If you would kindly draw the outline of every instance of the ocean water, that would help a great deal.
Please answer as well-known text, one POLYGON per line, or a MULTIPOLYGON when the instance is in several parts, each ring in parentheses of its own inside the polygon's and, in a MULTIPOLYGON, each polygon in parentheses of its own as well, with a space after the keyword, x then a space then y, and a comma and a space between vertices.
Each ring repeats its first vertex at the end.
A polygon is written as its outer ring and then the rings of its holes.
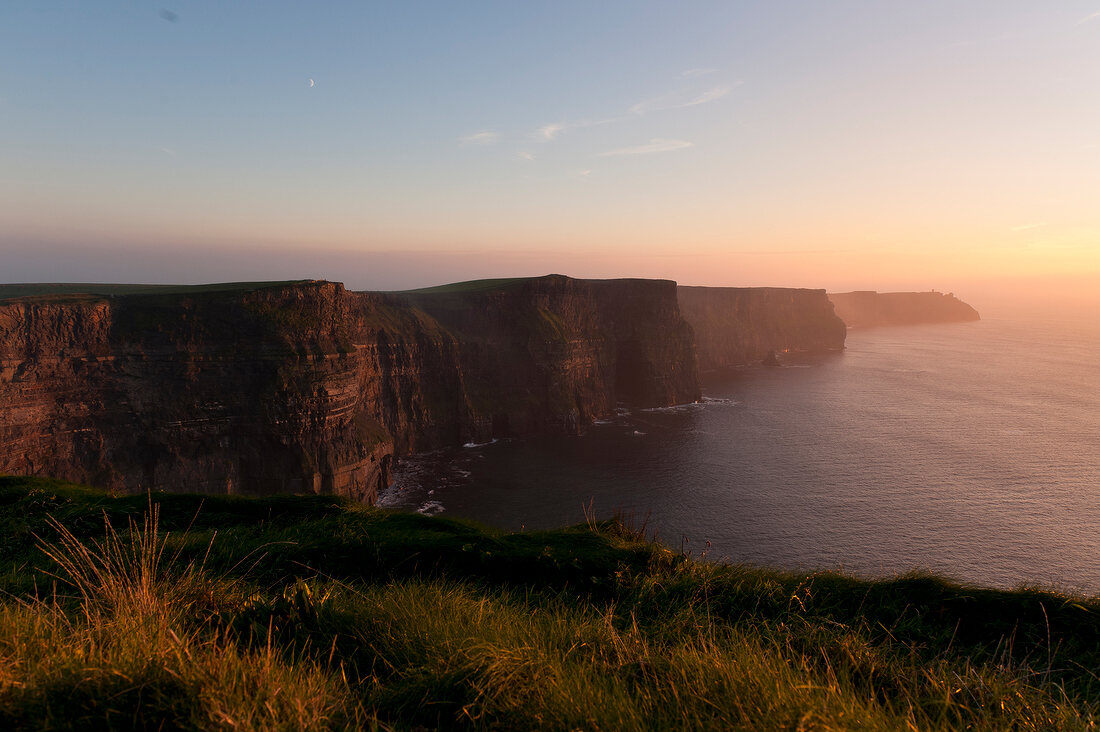
POLYGON ((725 561, 796 570, 838 569, 864 577, 883 577, 924 569, 971 583, 996 587, 1035 585, 1090 595, 1100 594, 1100 330, 1098 323, 986 319, 975 323, 850 330, 846 351, 787 363, 780 369, 750 368, 704 378, 704 401, 662 410, 626 410, 582 436, 499 442, 417 456, 401 461, 394 484, 380 499, 383 506, 469 518, 514 531, 564 525, 622 511, 670 546, 725 561))

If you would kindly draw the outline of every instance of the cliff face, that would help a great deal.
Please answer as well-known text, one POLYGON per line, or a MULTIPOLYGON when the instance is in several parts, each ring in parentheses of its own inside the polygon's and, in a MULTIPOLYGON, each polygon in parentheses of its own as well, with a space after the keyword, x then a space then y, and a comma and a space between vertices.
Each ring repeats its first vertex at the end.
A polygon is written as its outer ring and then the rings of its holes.
POLYGON ((0 406, 0 472, 43 474, 124 490, 152 488, 196 492, 258 492, 317 491, 370 499, 380 483, 386 482, 392 445, 358 398, 358 370, 347 303, 340 286, 323 282, 254 291, 17 301, 0 305, 0 406))
POLYGON ((828 296, 833 303, 837 313, 849 327, 864 327, 884 325, 901 325, 971 321, 980 319, 978 312, 972 307, 949 293, 923 292, 880 293, 872 291, 857 291, 846 293, 833 293, 828 296))
POLYGON ((682 315, 694 329, 700 368, 706 370, 725 368, 761 361, 770 352, 816 352, 843 349, 846 332, 845 324, 837 316, 824 290, 784 288, 732 288, 679 286, 677 290, 682 315))
POLYGON ((588 282, 554 277, 519 281, 504 287, 472 287, 408 294, 352 293, 335 283, 313 282, 220 290, 205 288, 131 295, 24 298, 0 303, 0 473, 44 474, 116 489, 264 493, 309 491, 341 494, 368 501, 387 483, 393 454, 550 429, 576 429, 625 400, 644 406, 666 405, 699 397, 690 330, 679 316, 673 283, 634 281, 588 282))
POLYGON ((664 406, 696 400, 700 395, 691 329, 680 316, 674 282, 653 280, 576 280, 557 275, 546 277, 408 293, 410 303, 432 317, 457 340, 470 418, 466 436, 478 442, 496 434, 527 433, 553 428, 575 431, 596 417, 610 413, 619 401, 648 406, 664 406))

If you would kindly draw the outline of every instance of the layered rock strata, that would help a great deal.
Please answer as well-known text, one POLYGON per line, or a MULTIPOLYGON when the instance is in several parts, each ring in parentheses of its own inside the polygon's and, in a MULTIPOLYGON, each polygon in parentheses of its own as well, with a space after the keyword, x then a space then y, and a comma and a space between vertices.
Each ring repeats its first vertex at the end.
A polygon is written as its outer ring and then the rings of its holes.
POLYGON ((836 314, 824 290, 761 287, 749 288, 679 286, 677 292, 681 313, 694 330, 700 369, 707 370, 729 368, 763 361, 770 354, 819 352, 843 349, 846 333, 845 324, 836 314))
POLYGON ((116 489, 243 493, 312 492, 342 494, 370 502, 388 481, 393 454, 550 430, 576 431, 623 400, 642 406, 663 406, 699 398, 691 330, 680 316, 673 282, 633 280, 583 281, 554 277, 462 285, 410 293, 355 293, 329 282, 182 288, 136 294, 31 296, 0 302, 0 472, 48 475, 116 489))
POLYGON ((664 406, 693 401, 700 397, 692 331, 678 311, 675 282, 657 280, 574 280, 557 274, 546 277, 453 286, 406 294, 412 304, 433 318, 458 341, 461 361, 458 371, 465 375, 464 386, 471 418, 467 423, 471 440, 480 441, 499 432, 533 433, 551 427, 574 431, 599 416, 611 413, 620 401, 643 406, 664 406))

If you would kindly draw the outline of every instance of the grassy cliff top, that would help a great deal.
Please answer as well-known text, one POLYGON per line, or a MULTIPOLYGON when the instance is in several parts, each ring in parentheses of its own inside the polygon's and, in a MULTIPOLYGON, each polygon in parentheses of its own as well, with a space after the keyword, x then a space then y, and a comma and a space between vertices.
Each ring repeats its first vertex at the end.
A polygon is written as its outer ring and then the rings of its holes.
POLYGON ((703 562, 652 543, 616 520, 551 531, 506 533, 461 521, 382 511, 323 496, 256 499, 184 495, 116 496, 56 481, 8 477, 0 479, 0 719, 6 728, 237 728, 770 729, 1086 729, 1100 716, 1100 602, 1032 590, 1008 592, 966 587, 924 574, 873 583, 831 573, 806 575, 703 562))
POLYGON ((483 293, 508 290, 530 280, 541 279, 537 277, 521 278, 504 278, 475 280, 446 284, 430 287, 401 291, 404 294, 444 294, 483 293))
MULTIPOLYGON (((184 295, 204 293, 246 291, 313 283, 319 280, 289 280, 285 281, 266 281, 215 283, 195 285, 165 285, 109 283, 0 283, 0 301, 13 299, 32 298, 55 300, 71 299, 75 296, 94 296, 99 297, 133 295, 184 295)), ((562 275, 553 274, 541 276, 473 280, 389 293, 414 295, 489 293, 506 291, 530 282, 549 279, 573 279, 562 275)))
POLYGON ((549 274, 540 276, 509 278, 474 280, 447 284, 431 287, 402 291, 402 294, 412 295, 457 294, 502 292, 510 290, 528 283, 557 280, 561 281, 572 280, 591 283, 602 282, 672 282, 668 280, 648 278, 578 279, 559 274, 549 274))
POLYGON ((32 298, 51 300, 63 300, 79 295, 102 296, 139 295, 150 294, 195 294, 217 292, 248 291, 315 282, 311 280, 300 280, 298 281, 273 281, 218 283, 195 285, 157 285, 135 284, 81 283, 20 283, 0 284, 0 301, 18 298, 32 298))

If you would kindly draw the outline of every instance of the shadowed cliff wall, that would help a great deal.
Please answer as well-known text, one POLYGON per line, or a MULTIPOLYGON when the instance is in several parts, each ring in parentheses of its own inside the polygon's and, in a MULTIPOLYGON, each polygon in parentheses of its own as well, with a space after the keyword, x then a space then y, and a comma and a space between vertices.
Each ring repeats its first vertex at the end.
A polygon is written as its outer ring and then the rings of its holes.
POLYGON ((921 292, 880 293, 872 291, 856 291, 847 293, 830 293, 829 298, 833 303, 837 313, 849 327, 865 327, 885 325, 901 325, 971 321, 980 319, 979 312, 950 293, 921 292))
POLYGON ((770 352, 816 352, 843 349, 846 332, 845 324, 837 316, 824 290, 785 288, 735 288, 679 286, 677 290, 681 313, 694 330, 699 367, 704 370, 726 368, 761 361, 770 352))
POLYGON ((441 291, 410 293, 355 293, 328 282, 194 288, 139 294, 27 297, 0 303, 0 472, 50 475, 116 489, 262 493, 311 491, 343 494, 369 502, 387 482, 393 454, 555 429, 577 430, 624 400, 646 407, 696 400, 699 394, 690 329, 679 315, 673 283, 654 281, 580 281, 554 276, 499 284, 467 283, 441 291))
POLYGON ((367 499, 386 481, 391 451, 384 430, 365 409, 358 393, 358 366, 349 309, 340 286, 324 282, 255 290, 51 299, 28 299, 0 304, 0 472, 50 475, 120 490, 162 489, 195 492, 326 492, 367 499))
POLYGON ((471 418, 469 438, 479 441, 495 435, 538 432, 552 427, 574 432, 598 416, 609 414, 620 401, 642 406, 666 406, 700 398, 691 329, 680 315, 673 282, 656 280, 577 280, 558 275, 537 278, 469 283, 406 294, 411 303, 438 321, 457 342, 471 418))

